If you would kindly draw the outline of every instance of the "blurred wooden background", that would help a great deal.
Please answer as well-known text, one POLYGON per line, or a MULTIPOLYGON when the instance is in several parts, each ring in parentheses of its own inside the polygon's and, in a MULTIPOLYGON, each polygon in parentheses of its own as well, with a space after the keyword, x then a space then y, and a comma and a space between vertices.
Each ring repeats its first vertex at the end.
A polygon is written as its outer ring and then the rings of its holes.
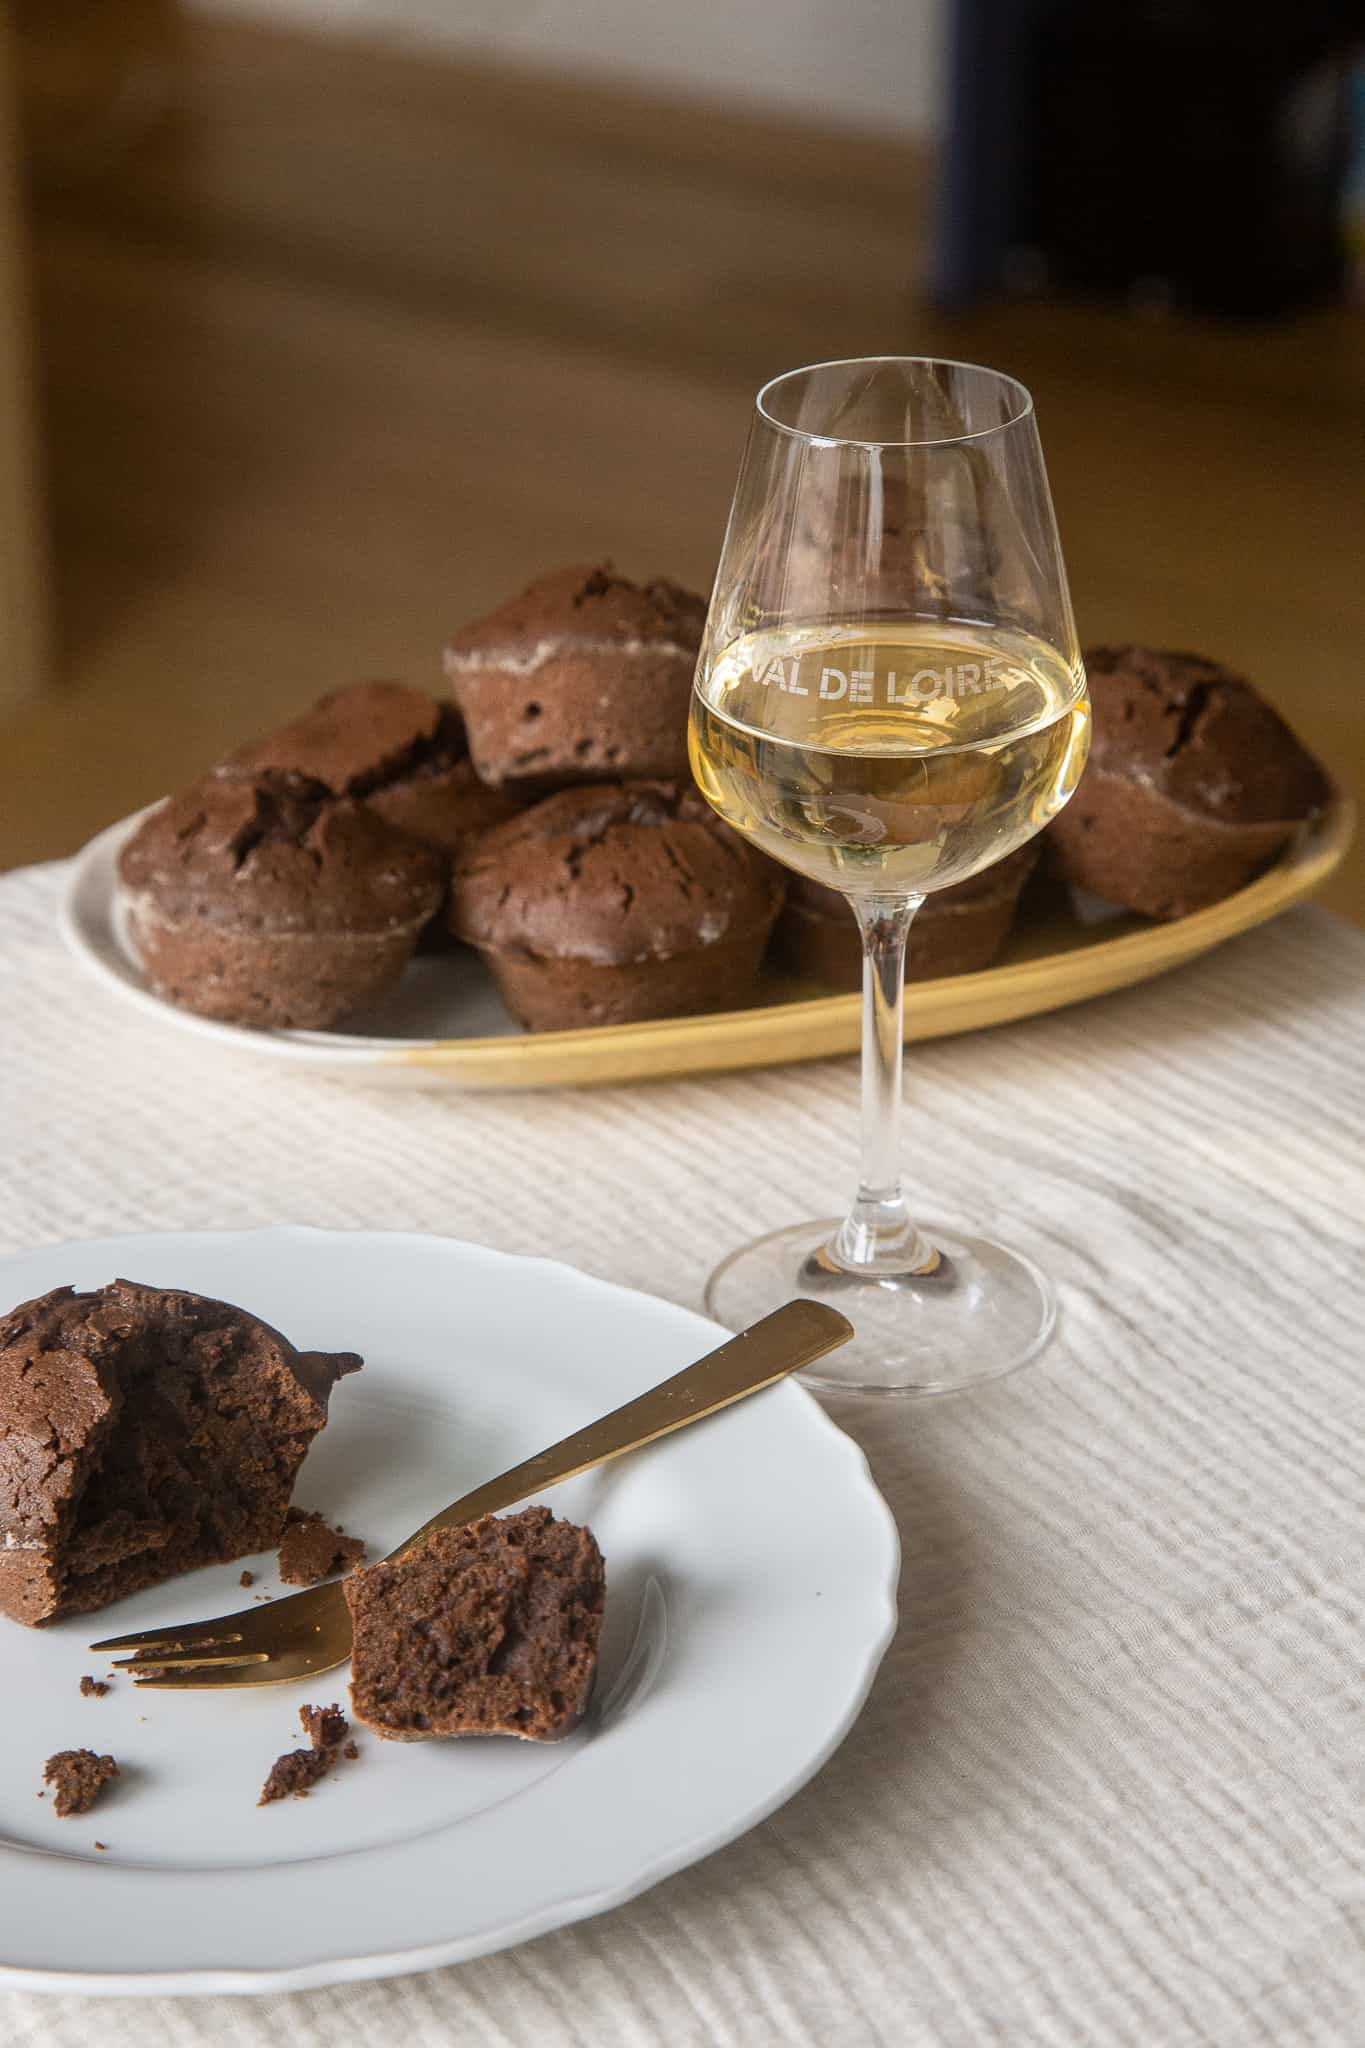
MULTIPOLYGON (((342 681, 384 673, 436 685, 443 634, 536 572, 570 558, 612 555, 626 570, 708 583, 754 388, 776 370, 823 356, 891 349, 963 355, 1007 367, 1035 390, 1083 635, 1193 647, 1246 667, 1347 782, 1365 794, 1365 578, 1362 574, 1365 363, 1359 314, 1328 310, 1277 329, 1221 330, 1139 321, 1120 312, 1020 301, 950 322, 914 300, 931 169, 916 147, 664 104, 625 90, 539 80, 128 7, 111 61, 126 67, 114 127, 93 164, 63 106, 63 78, 30 74, 31 226, 61 688, 0 725, 0 866, 58 854, 191 773, 259 723, 342 681)), ((1365 857, 1357 856, 1328 899, 1365 924, 1365 857)))

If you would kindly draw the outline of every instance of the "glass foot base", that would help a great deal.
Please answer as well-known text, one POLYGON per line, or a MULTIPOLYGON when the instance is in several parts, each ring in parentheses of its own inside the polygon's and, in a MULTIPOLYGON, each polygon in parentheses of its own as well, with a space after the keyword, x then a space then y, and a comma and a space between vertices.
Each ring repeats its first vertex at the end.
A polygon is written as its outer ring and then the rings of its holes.
POLYGON ((705 1291, 708 1313, 736 1331, 795 1296, 828 1300, 853 1322, 854 1338, 798 1377, 816 1392, 937 1396, 1010 1374, 1035 1359, 1047 1344, 1056 1323, 1056 1296, 1046 1277, 1028 1258, 999 1244, 930 1223, 919 1226, 934 1253, 918 1271, 871 1275, 834 1266, 825 1251, 839 1229, 839 1219, 789 1226, 732 1253, 714 1272, 705 1291))

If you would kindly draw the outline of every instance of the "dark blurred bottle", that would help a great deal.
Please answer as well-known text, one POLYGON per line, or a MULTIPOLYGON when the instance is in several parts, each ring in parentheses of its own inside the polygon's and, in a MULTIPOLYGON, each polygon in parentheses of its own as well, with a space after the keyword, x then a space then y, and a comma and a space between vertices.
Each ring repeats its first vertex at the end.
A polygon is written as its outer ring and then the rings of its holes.
POLYGON ((1267 317, 1338 292, 1344 275, 1344 187, 1349 154, 1351 54, 1365 21, 1363 0, 1298 0, 1272 9, 1248 0, 1135 0, 1115 6, 1080 0, 957 0, 944 239, 937 270, 943 295, 960 299, 1005 281, 1102 292, 1212 315, 1267 317))

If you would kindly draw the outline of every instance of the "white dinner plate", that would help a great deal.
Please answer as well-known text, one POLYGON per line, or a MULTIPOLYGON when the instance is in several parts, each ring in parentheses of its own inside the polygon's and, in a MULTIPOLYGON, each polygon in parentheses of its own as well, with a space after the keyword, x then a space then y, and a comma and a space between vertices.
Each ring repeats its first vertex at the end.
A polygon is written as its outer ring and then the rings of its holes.
MULTIPOLYGON (((742 1834, 812 1777, 852 1725, 894 1630, 898 1553, 894 1524, 859 1451, 804 1390, 788 1382, 647 1450, 552 1490, 554 1511, 592 1524, 607 1561, 607 1606, 598 1685, 588 1722, 564 1743, 385 1743, 360 1729, 361 1759, 341 1764, 307 1799, 255 1805, 273 1758, 301 1744, 298 1705, 347 1700, 345 1670, 308 1682, 227 1694, 138 1692, 123 1673, 103 1700, 80 1696, 81 1675, 109 1676, 86 1646, 97 1637, 224 1612, 280 1588, 273 1555, 249 1560, 257 1586, 240 1590, 241 1563, 196 1572, 99 1612, 33 1631, 2 1619, 5 1742, 0 1747, 0 1984, 31 1989, 126 1993, 276 1991, 424 1969, 487 1953, 618 1904, 742 1834), (121 1774, 89 1816, 59 1820, 38 1792, 47 1755, 80 1746, 115 1755, 121 1774)), ((361 1350, 365 1368, 336 1387, 329 1424, 310 1452, 294 1495, 383 1552, 450 1499, 705 1354, 724 1334, 700 1316, 557 1265, 430 1236, 280 1230, 119 1238, 46 1248, 0 1259, 0 1310, 57 1285, 98 1286, 117 1276, 222 1296, 261 1314, 302 1347, 361 1350)))

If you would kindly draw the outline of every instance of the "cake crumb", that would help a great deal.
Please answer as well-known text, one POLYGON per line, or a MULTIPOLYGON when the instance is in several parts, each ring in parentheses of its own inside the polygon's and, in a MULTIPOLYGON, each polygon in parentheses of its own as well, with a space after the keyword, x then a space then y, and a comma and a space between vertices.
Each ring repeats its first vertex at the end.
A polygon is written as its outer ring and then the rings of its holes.
POLYGON ((102 1841, 96 1840, 93 1845, 97 1851, 107 1851, 108 1845, 102 1841))
POLYGON ((83 1675, 80 1680, 79 1687, 80 1692, 83 1697, 104 1697, 111 1689, 108 1683, 97 1679, 90 1675, 83 1675))
POLYGON ((249 1570, 245 1569, 240 1573, 239 1584, 242 1588, 248 1588, 255 1584, 255 1574, 249 1570))
POLYGON ((341 1529, 329 1525, 320 1514, 290 1507, 279 1553, 280 1576, 288 1584, 309 1586, 317 1584, 334 1573, 349 1571, 366 1553, 362 1540, 346 1536, 341 1529))
POLYGON ((281 1755, 272 1767, 257 1803, 260 1807, 291 1796, 302 1798, 329 1772, 333 1758, 329 1751, 310 1748, 297 1750, 281 1755))
POLYGON ((345 1744, 342 1754, 348 1760, 357 1760, 359 1755, 359 1749, 353 1738, 345 1744))
POLYGON ((55 1812, 59 1818, 83 1814, 92 1808, 107 1782, 118 1775, 118 1766, 112 1756, 100 1756, 88 1749, 56 1752, 44 1765, 44 1780, 54 1788, 55 1812))
POLYGON ((343 1741, 349 1732, 349 1723, 339 1705, 335 1703, 327 1707, 318 1707, 306 1704, 299 1708, 299 1722, 315 1750, 330 1750, 343 1741))

